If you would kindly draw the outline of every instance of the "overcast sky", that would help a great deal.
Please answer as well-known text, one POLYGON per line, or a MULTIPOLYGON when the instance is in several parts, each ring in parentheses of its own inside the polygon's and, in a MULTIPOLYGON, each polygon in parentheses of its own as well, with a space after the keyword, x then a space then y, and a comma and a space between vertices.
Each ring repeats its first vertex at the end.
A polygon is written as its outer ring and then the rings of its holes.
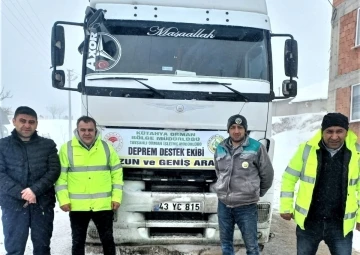
MULTIPOLYGON (((51 28, 54 22, 59 20, 66 21, 83 22, 84 12, 89 0, 0 0, 1 7, 1 85, 12 92, 13 97, 2 102, 3 106, 8 106, 15 110, 18 105, 28 105, 34 108, 39 114, 50 115, 45 108, 52 105, 61 105, 66 109, 65 116, 68 108, 68 92, 55 89, 51 87, 50 52, 50 40, 51 28)), ((291 33, 298 42, 299 50, 299 78, 298 83, 299 87, 320 83, 328 80, 328 73, 330 50, 331 25, 330 21, 332 8, 327 0, 268 0, 268 9, 273 33, 291 33)), ((283 66, 283 39, 275 39, 273 43, 274 72, 275 80, 274 88, 281 87, 281 81, 285 79, 283 66)), ((72 96, 74 118, 80 114, 80 94, 73 91, 72 96)), ((74 69, 75 72, 80 73, 81 67, 79 61, 65 62, 65 69, 74 69)), ((78 55, 76 49, 81 39, 81 31, 79 31, 79 37, 67 54, 78 55)), ((72 85, 75 86, 80 80, 75 80, 72 85)), ((66 45, 68 51, 70 46, 66 45)))

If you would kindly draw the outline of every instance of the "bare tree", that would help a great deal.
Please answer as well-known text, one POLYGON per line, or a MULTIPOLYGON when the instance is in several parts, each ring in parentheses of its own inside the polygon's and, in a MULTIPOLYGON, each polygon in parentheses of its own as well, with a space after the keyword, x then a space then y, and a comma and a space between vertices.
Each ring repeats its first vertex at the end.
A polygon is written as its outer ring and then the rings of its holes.
POLYGON ((52 116, 53 119, 58 118, 60 119, 65 110, 65 108, 57 105, 53 105, 46 107, 46 108, 52 116))
POLYGON ((13 114, 13 112, 11 108, 12 107, 1 107, 2 111, 8 116, 13 114))
POLYGON ((9 91, 5 91, 5 88, 3 87, 0 92, 0 101, 4 101, 3 100, 8 98, 12 98, 11 92, 9 91))
MULTIPOLYGON (((10 91, 5 91, 5 89, 3 86, 0 92, 0 102, 1 102, 6 99, 11 98, 12 98, 12 95, 10 91)), ((12 113, 11 107, 1 107, 1 108, 7 115, 11 115, 12 113)))
POLYGON ((46 107, 46 108, 52 116, 52 117, 54 120, 57 114, 57 106, 53 105, 51 106, 46 107))
POLYGON ((58 119, 62 119, 63 116, 62 116, 66 109, 67 108, 63 107, 59 106, 58 111, 58 119))

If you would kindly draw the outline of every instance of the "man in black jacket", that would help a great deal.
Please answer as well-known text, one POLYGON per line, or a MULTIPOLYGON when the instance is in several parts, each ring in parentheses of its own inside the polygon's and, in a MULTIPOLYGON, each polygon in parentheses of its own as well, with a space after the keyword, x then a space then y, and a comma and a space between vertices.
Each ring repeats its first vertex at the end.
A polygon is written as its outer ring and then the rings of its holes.
POLYGON ((54 184, 60 174, 60 164, 57 152, 56 145, 53 140, 38 136, 36 130, 38 122, 36 112, 32 109, 25 106, 21 106, 16 109, 13 121, 15 128, 9 136, 0 140, 0 204, 2 212, 2 218, 4 237, 4 243, 7 255, 24 255, 30 227, 34 255, 50 255, 50 241, 53 229, 55 198, 54 184))

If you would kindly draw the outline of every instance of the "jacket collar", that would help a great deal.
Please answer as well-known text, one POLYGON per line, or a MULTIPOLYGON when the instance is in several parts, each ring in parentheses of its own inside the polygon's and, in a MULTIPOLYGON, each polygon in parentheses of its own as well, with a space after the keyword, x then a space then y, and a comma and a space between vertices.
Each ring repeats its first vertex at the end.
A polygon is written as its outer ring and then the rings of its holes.
POLYGON ((74 133, 74 137, 72 143, 74 145, 76 145, 76 143, 74 143, 74 140, 78 142, 77 143, 86 149, 89 150, 95 145, 98 140, 100 140, 100 135, 99 137, 100 131, 97 127, 96 132, 95 138, 93 143, 89 146, 82 142, 81 138, 80 137, 76 128, 75 128, 73 132, 74 133))
MULTIPOLYGON (((220 147, 221 146, 229 150, 229 151, 232 150, 231 138, 229 137, 225 139, 225 140, 220 143, 220 147)), ((247 135, 245 135, 245 137, 243 141, 236 149, 239 149, 237 148, 248 146, 250 142, 249 141, 249 136, 247 135)))
MULTIPOLYGON (((11 133, 12 138, 16 140, 16 141, 23 142, 25 142, 21 140, 18 134, 18 133, 15 128, 14 128, 12 132, 11 133)), ((35 131, 28 142, 31 142, 37 139, 40 136, 37 133, 37 131, 35 131)))

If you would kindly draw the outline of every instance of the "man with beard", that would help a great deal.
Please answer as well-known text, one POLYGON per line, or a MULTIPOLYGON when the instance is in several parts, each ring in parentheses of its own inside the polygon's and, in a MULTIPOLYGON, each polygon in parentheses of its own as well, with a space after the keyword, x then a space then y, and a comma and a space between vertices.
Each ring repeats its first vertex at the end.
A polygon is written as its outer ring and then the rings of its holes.
POLYGON ((260 197, 264 196, 267 191, 271 186, 273 181, 274 171, 266 149, 261 143, 249 137, 247 133, 247 119, 243 116, 238 114, 230 117, 227 124, 228 138, 218 145, 214 157, 216 174, 218 179, 214 187, 218 197, 218 216, 221 246, 223 255, 234 255, 233 241, 234 229, 235 223, 239 227, 247 251, 247 255, 259 255, 258 241, 257 236, 257 203, 260 197))

